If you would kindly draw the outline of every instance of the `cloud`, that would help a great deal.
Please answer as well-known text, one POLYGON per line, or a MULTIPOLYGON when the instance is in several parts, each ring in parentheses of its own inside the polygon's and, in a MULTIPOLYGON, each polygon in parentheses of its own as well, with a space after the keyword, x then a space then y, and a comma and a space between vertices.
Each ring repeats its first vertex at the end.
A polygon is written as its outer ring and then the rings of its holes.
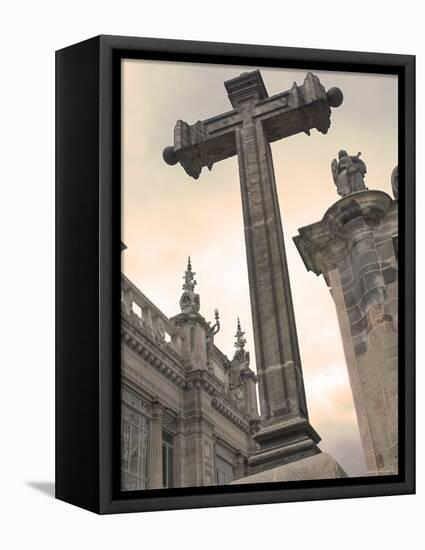
POLYGON ((352 396, 345 364, 330 364, 313 373, 308 378, 307 395, 311 421, 322 437, 321 449, 331 453, 340 463, 343 468, 351 475, 364 475, 366 471, 352 396))

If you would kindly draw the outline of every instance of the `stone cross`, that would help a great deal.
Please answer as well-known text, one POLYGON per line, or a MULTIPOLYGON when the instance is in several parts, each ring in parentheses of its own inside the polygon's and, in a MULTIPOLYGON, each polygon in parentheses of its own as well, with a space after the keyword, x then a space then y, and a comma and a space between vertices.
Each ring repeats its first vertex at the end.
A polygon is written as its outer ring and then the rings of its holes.
POLYGON ((315 75, 308 73, 302 85, 294 84, 290 90, 269 97, 260 72, 256 70, 226 81, 225 85, 233 110, 190 125, 179 119, 174 130, 174 145, 165 149, 162 157, 170 165, 180 163, 190 177, 197 179, 204 165, 211 169, 213 164, 234 155, 238 156, 253 325, 261 411, 261 429, 254 435, 261 449, 250 461, 253 471, 270 467, 319 452, 316 443, 321 439, 309 423, 284 242, 270 143, 301 132, 308 134, 313 127, 325 134, 330 126, 331 107, 338 107, 344 98, 339 88, 331 88, 327 93, 315 75))

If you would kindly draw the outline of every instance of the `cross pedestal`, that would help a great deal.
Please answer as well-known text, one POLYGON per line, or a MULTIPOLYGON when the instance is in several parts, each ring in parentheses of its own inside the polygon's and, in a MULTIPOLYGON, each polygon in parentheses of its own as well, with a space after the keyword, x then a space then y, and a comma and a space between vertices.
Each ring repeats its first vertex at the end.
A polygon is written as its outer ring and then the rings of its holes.
POLYGON ((295 85, 289 90, 269 98, 260 73, 256 70, 227 81, 225 85, 233 110, 191 125, 179 120, 174 128, 174 146, 165 148, 163 155, 168 164, 180 163, 190 177, 197 179, 204 165, 211 169, 214 163, 237 154, 238 158, 254 337, 260 400, 261 422, 259 431, 254 434, 260 450, 249 459, 252 471, 263 470, 320 452, 317 444, 320 438, 309 422, 285 248, 270 143, 301 132, 308 134, 313 127, 325 134, 330 126, 331 107, 338 107, 342 102, 342 92, 337 88, 331 88, 327 93, 316 76, 309 72, 301 86, 295 85))

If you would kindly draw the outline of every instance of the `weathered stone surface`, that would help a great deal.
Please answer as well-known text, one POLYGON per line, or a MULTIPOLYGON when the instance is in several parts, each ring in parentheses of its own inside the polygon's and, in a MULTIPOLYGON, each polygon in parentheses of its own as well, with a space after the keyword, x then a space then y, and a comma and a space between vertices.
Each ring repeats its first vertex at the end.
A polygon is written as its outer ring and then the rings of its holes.
POLYGON ((265 483, 289 481, 327 479, 331 479, 348 477, 346 473, 333 457, 327 453, 320 453, 313 456, 270 469, 264 471, 235 481, 231 484, 265 483))

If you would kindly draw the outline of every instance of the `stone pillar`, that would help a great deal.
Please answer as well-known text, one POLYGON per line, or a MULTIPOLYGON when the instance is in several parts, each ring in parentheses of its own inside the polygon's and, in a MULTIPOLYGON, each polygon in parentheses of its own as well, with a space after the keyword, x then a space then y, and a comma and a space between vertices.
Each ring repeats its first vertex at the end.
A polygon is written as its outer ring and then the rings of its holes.
POLYGON ((395 474, 398 470, 398 269, 393 237, 398 233, 398 205, 386 193, 379 191, 362 191, 348 195, 330 207, 321 222, 299 229, 299 235, 293 239, 307 268, 324 277, 330 289, 336 308, 366 463, 371 474, 395 474))
POLYGON ((176 433, 174 439, 174 475, 175 473, 174 486, 177 487, 186 487, 186 482, 184 478, 185 466, 185 445, 184 422, 183 416, 179 414, 176 420, 176 433))
POLYGON ((202 316, 197 313, 181 313, 171 318, 171 320, 178 329, 180 329, 182 335, 180 352, 185 361, 187 361, 192 370, 205 370, 207 367, 207 333, 210 327, 202 316))
POLYGON ((129 289, 123 289, 123 296, 122 303, 125 311, 127 315, 131 315, 133 310, 132 309, 133 296, 133 292, 131 288, 127 288, 129 289))
POLYGON ((257 406, 256 385, 256 376, 250 369, 242 370, 241 374, 244 386, 246 399, 247 409, 250 419, 258 419, 259 417, 257 406))
POLYGON ((141 308, 142 314, 142 319, 144 324, 144 328, 150 335, 154 337, 154 333, 152 317, 152 313, 150 307, 146 306, 145 306, 141 308))
POLYGON ((155 489, 162 488, 162 463, 163 459, 162 454, 162 424, 163 407, 159 401, 155 401, 152 406, 152 415, 149 446, 148 483, 149 489, 155 489))
POLYGON ((171 343, 174 349, 179 353, 181 353, 182 349, 182 336, 176 332, 171 336, 171 343))

